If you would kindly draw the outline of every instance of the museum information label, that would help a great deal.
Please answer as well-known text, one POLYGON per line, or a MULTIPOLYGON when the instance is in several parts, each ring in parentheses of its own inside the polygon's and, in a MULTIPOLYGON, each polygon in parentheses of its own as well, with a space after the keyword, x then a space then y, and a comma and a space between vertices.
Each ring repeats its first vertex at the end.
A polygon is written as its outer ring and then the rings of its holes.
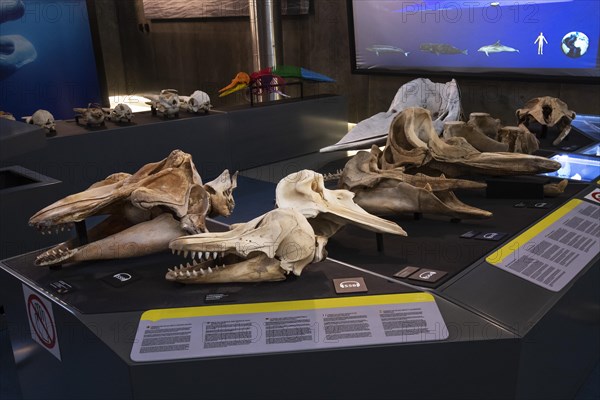
POLYGON ((448 331, 433 297, 426 293, 381 295, 234 305, 220 305, 147 311, 141 317, 130 358, 137 362, 295 351, 397 343, 445 340, 448 336, 448 331))
POLYGON ((600 206, 574 198, 535 225, 488 257, 486 261, 493 265, 552 291, 558 292, 566 285, 596 256, 600 253, 600 206))

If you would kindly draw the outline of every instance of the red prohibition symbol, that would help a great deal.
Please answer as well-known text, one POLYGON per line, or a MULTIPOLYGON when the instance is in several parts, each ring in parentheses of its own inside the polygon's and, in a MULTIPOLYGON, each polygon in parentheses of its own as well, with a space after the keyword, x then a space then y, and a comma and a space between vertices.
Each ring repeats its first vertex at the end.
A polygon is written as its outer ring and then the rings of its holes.
POLYGON ((596 192, 592 192, 591 195, 592 198, 597 201, 600 202, 600 191, 594 191, 596 192))
POLYGON ((56 344, 56 333, 53 321, 49 311, 39 297, 35 294, 31 294, 28 299, 27 304, 27 309, 30 322, 34 332, 37 337, 44 346, 49 349, 53 349, 56 344))

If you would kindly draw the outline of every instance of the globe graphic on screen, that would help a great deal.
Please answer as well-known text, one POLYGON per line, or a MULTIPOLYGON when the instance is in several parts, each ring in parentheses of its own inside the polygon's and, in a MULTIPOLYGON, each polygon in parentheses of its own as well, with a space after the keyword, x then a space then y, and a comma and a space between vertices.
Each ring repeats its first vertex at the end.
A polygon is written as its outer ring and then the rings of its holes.
POLYGON ((564 54, 569 57, 573 58, 577 58, 583 56, 587 52, 589 45, 589 41, 588 37, 584 33, 580 32, 573 31, 566 34, 562 39, 561 48, 564 54))

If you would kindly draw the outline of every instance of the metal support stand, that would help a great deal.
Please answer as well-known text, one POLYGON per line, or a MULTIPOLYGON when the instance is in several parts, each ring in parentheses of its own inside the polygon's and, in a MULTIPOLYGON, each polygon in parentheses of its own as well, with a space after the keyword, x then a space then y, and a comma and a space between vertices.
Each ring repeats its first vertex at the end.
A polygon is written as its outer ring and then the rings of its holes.
MULTIPOLYGON (((300 98, 304 99, 303 82, 299 81, 283 84, 272 84, 267 87, 257 86, 256 83, 252 84, 249 89, 250 91, 250 104, 252 108, 257 103, 261 102, 261 96, 270 93, 273 89, 286 87, 293 86, 300 86, 300 98)), ((267 102, 272 102, 282 100, 280 97, 279 99, 275 99, 266 101, 267 102)))
POLYGON ((383 238, 383 234, 379 233, 375 233, 376 237, 377 251, 380 253, 384 252, 384 245, 383 238))
POLYGON ((84 245, 89 243, 86 226, 85 220, 78 222, 75 223, 76 232, 78 241, 80 246, 84 245))

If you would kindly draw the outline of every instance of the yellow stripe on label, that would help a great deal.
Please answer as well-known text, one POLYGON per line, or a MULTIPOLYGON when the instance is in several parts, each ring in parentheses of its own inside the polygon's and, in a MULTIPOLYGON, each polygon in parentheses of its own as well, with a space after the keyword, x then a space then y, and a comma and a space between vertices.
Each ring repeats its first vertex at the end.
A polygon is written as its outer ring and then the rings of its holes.
POLYGON ((171 319, 212 316, 239 314, 250 314, 270 312, 295 311, 350 307, 380 305, 431 302, 435 301, 432 295, 424 292, 414 293, 385 295, 363 296, 292 301, 226 305, 221 305, 194 307, 150 310, 143 313, 141 320, 150 321, 157 321, 165 319, 171 319))
POLYGON ((500 264, 501 262, 544 230, 553 224, 584 201, 577 199, 572 199, 564 205, 553 212, 529 229, 486 258, 487 262, 494 265, 500 264))

